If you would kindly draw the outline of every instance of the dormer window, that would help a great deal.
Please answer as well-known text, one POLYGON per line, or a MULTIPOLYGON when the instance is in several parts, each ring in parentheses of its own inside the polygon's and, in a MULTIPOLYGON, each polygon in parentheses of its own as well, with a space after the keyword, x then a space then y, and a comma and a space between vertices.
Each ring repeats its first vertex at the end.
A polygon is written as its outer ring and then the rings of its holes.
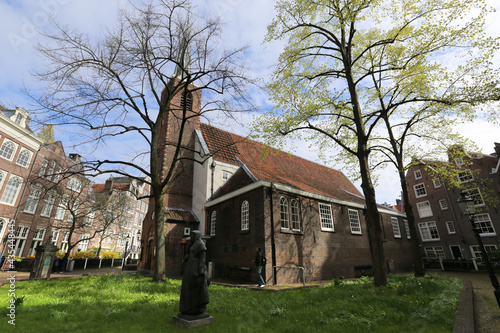
POLYGON ((22 121, 24 120, 24 116, 19 113, 17 113, 16 116, 15 121, 14 119, 15 123, 16 123, 20 125, 21 125, 22 121))

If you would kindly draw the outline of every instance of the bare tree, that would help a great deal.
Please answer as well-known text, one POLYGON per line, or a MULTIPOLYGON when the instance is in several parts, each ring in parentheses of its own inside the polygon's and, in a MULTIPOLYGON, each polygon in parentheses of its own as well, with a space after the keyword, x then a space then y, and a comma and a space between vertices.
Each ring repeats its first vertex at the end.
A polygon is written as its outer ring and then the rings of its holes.
POLYGON ((114 173, 138 179, 144 176, 149 176, 152 190, 150 209, 154 209, 156 254, 153 280, 160 281, 165 277, 165 248, 163 195, 186 159, 194 159, 194 153, 187 145, 190 121, 197 117, 208 117, 215 112, 228 115, 235 110, 243 111, 253 109, 246 95, 246 88, 250 82, 246 75, 245 68, 241 66, 244 48, 233 50, 221 50, 221 26, 220 21, 199 17, 187 0, 153 0, 142 7, 131 5, 132 11, 121 10, 116 26, 106 30, 100 39, 94 40, 89 36, 54 23, 57 33, 44 35, 50 42, 37 48, 47 62, 45 69, 35 74, 38 79, 45 84, 42 93, 28 92, 45 116, 43 121, 56 125, 69 125, 82 127, 97 152, 116 138, 123 140, 133 140, 133 146, 121 145, 127 152, 136 151, 134 155, 117 154, 118 147, 102 159, 98 158, 86 164, 88 174, 114 173), (190 98, 204 90, 204 103, 194 109, 189 103, 190 98), (171 158, 164 160, 159 159, 167 149, 171 151, 171 158), (165 134, 165 127, 167 123, 175 125, 165 134))

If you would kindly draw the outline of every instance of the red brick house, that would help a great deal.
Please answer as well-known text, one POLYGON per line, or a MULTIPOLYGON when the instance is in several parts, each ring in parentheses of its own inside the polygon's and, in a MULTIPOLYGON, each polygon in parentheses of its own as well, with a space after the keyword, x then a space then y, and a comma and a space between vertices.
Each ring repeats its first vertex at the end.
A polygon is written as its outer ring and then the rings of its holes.
MULTIPOLYGON (((341 276, 350 277, 359 275, 371 265, 370 249, 363 212, 364 202, 362 195, 341 172, 274 149, 269 149, 267 154, 263 155, 264 145, 200 122, 198 118, 192 118, 189 125, 192 131, 186 141, 187 148, 184 153, 192 162, 184 162, 182 176, 172 183, 164 199, 167 216, 165 223, 167 274, 179 274, 190 230, 194 228, 202 231, 207 245, 210 268, 215 278, 233 278, 232 270, 250 280, 254 278, 252 263, 256 247, 261 247, 268 260, 265 274, 268 283, 285 283, 301 281, 303 270, 306 280, 322 280, 341 276)), ((385 239, 384 245, 389 271, 409 271, 412 266, 410 250, 411 246, 403 213, 381 206, 379 210, 385 239)), ((153 269, 154 255, 154 226, 149 211, 145 221, 143 237, 143 255, 138 267, 148 270, 153 269)), ((195 95, 192 102, 194 112, 201 96, 195 95)), ((166 122, 164 131, 169 132, 173 124, 166 122)), ((163 158, 168 159, 168 151, 163 158)))
POLYGON ((499 248, 500 214, 498 207, 500 196, 500 175, 499 171, 500 163, 500 144, 495 143, 495 153, 489 155, 477 153, 473 154, 465 154, 464 157, 456 158, 450 155, 448 162, 423 161, 409 169, 406 175, 411 204, 413 208, 422 251, 422 257, 433 259, 481 258, 477 241, 471 227, 469 219, 463 215, 457 204, 458 199, 462 190, 474 200, 477 213, 475 217, 476 226, 480 229, 481 238, 487 250, 494 250, 499 248), (460 188, 454 186, 434 172, 434 165, 439 164, 451 163, 460 169, 457 176, 460 188), (487 201, 488 197, 496 198, 496 202, 487 201))

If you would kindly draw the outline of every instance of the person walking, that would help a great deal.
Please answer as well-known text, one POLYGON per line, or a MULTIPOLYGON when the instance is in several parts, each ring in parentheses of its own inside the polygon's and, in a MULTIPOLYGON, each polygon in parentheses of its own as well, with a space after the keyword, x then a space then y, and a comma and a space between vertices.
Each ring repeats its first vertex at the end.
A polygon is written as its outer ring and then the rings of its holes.
POLYGON ((266 260, 260 248, 258 246, 256 249, 256 256, 254 260, 253 261, 255 264, 257 269, 257 273, 258 281, 256 286, 261 287, 265 287, 265 282, 262 276, 262 269, 265 264, 266 260))

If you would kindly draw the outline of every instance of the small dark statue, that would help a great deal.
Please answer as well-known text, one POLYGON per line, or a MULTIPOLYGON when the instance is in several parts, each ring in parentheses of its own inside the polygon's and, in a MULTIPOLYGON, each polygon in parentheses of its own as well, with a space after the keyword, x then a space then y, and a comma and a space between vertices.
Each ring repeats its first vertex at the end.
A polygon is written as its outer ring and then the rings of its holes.
POLYGON ((183 319, 192 320, 209 317, 209 314, 205 312, 207 304, 209 303, 208 287, 211 283, 207 273, 206 258, 206 247, 204 243, 201 239, 201 232, 196 230, 191 233, 191 240, 187 254, 184 259, 182 269, 182 284, 180 298, 179 312, 178 317, 183 319))

